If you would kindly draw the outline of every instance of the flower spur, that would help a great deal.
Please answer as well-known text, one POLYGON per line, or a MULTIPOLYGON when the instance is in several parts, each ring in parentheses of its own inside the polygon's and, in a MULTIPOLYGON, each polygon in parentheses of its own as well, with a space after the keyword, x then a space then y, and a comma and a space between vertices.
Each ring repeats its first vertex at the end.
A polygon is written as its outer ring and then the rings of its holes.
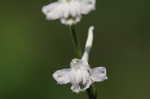
POLYGON ((89 53, 90 52, 93 42, 93 33, 94 27, 92 26, 89 28, 87 41, 85 46, 85 50, 82 57, 80 58, 82 59, 76 59, 78 58, 72 59, 72 60, 70 64, 70 68, 69 68, 58 70, 54 73, 53 72, 53 77, 57 82, 59 84, 64 84, 71 83, 72 87, 71 85, 71 90, 76 93, 79 93, 80 91, 84 91, 90 87, 90 85, 94 83, 95 82, 101 82, 107 79, 106 72, 106 68, 104 67, 99 67, 91 68, 89 64, 88 65, 89 53))

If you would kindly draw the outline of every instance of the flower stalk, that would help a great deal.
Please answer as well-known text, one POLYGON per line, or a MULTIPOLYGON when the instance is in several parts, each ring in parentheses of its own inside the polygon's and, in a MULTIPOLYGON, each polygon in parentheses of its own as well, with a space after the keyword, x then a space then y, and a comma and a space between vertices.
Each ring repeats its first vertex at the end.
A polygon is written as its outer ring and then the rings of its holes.
POLYGON ((70 33, 71 31, 72 41, 74 45, 74 51, 76 55, 77 58, 81 58, 82 53, 81 55, 82 52, 80 42, 75 29, 75 25, 71 25, 70 27, 69 25, 70 33))
POLYGON ((88 96, 88 99, 97 99, 97 92, 95 87, 94 86, 90 86, 89 90, 88 88, 86 92, 88 96))
MULTIPOLYGON (((81 55, 82 52, 80 42, 75 29, 75 25, 70 25, 72 26, 69 26, 71 32, 73 44, 74 44, 74 51, 76 55, 77 58, 81 58, 82 53, 81 55)), ((87 89, 86 92, 86 93, 88 97, 88 99, 97 99, 97 95, 96 88, 93 87, 95 86, 89 86, 91 87, 87 89)))

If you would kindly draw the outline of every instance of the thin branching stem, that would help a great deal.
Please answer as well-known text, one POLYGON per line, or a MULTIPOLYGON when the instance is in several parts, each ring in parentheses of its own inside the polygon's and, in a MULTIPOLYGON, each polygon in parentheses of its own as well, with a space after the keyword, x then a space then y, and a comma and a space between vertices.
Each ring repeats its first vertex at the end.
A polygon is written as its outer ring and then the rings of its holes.
MULTIPOLYGON (((82 52, 80 42, 75 29, 75 25, 73 25, 69 27, 71 32, 72 39, 74 46, 74 50, 77 58, 81 58, 82 53, 81 55, 82 52)), ((92 87, 88 88, 86 92, 88 96, 88 99, 97 99, 96 88, 95 90, 94 86, 90 86, 92 87)))

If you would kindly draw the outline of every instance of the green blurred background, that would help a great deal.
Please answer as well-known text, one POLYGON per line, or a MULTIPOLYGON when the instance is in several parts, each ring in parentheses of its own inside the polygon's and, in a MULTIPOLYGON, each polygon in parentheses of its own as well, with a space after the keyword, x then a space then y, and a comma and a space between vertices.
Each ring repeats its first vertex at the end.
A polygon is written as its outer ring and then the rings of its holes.
MULTIPOLYGON (((69 86, 63 86, 57 85, 51 75, 55 70, 66 67, 69 67, 69 62, 73 57, 74 59, 73 48, 69 31, 67 26, 63 25, 58 21, 47 21, 41 11, 42 6, 52 2, 52 0, 0 0, 0 99, 87 99, 86 93, 75 94, 70 91, 69 86)), ((94 44, 91 55, 90 62, 93 66, 106 66, 108 71, 108 75, 109 79, 101 83, 97 83, 96 86, 97 87, 99 96, 98 99, 150 99, 150 77, 150 69, 149 54, 150 46, 149 48, 150 41, 149 36, 150 38, 150 4, 148 0, 97 0, 97 9, 93 12, 88 15, 83 17, 82 21, 76 26, 77 30, 83 48, 87 33, 87 30, 90 25, 94 25, 96 29, 95 34, 94 44)))

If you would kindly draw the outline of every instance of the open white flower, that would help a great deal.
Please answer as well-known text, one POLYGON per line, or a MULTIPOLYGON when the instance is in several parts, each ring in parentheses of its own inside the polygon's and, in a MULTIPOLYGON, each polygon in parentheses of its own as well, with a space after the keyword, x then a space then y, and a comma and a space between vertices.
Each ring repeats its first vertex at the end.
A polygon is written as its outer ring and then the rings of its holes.
POLYGON ((58 84, 65 84, 70 83, 72 84, 71 89, 72 91, 77 93, 81 91, 85 91, 88 87, 89 88, 92 83, 97 82, 101 82, 107 79, 106 73, 106 69, 107 68, 103 67, 90 68, 90 65, 88 63, 90 48, 91 49, 93 41, 93 31, 94 27, 92 25, 89 29, 88 36, 85 48, 85 50, 81 59, 72 59, 71 63, 70 64, 70 68, 63 69, 56 71, 53 75, 54 79, 56 80, 58 84))
POLYGON ((62 24, 70 25, 75 24, 79 22, 81 18, 81 15, 84 14, 84 15, 89 13, 91 11, 95 9, 95 2, 97 1, 93 0, 58 0, 57 2, 51 3, 50 4, 45 6, 42 8, 42 12, 45 14, 47 19, 49 20, 53 20, 60 19, 62 24))

